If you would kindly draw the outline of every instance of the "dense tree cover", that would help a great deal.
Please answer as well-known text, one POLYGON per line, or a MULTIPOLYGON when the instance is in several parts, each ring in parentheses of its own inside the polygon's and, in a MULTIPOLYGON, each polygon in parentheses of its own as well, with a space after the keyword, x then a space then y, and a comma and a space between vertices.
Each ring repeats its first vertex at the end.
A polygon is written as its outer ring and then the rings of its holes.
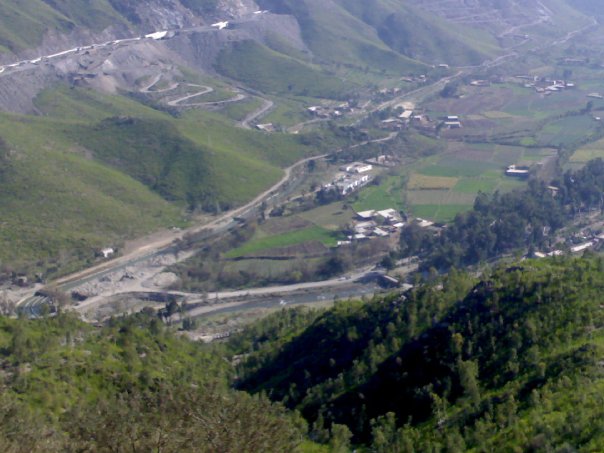
POLYGON ((0 451, 7 452, 222 452, 295 451, 304 438, 305 422, 264 398, 230 390, 231 367, 219 349, 210 349, 169 333, 153 313, 143 313, 132 317, 113 321, 104 328, 93 328, 64 313, 52 319, 34 320, 0 318, 0 359, 3 372, 0 378, 0 451))
POLYGON ((302 325, 277 332, 278 338, 258 343, 235 343, 236 349, 249 354, 239 365, 239 386, 254 392, 263 392, 293 408, 299 408, 312 426, 311 437, 325 443, 325 430, 346 425, 356 441, 367 445, 375 452, 540 451, 601 451, 604 447, 603 397, 604 319, 601 296, 604 285, 604 258, 528 260, 517 266, 497 268, 474 285, 471 278, 455 272, 444 280, 418 286, 404 297, 389 297, 364 304, 342 303, 302 325))
POLYGON ((491 195, 479 194, 471 211, 458 215, 450 225, 438 236, 424 230, 413 224, 406 227, 401 234, 401 253, 405 256, 419 255, 425 258, 422 265, 426 268, 447 269, 454 265, 458 267, 473 264, 517 250, 523 250, 548 246, 554 232, 567 224, 579 213, 604 208, 604 163, 600 158, 589 163, 581 170, 574 172, 566 172, 563 177, 552 183, 558 190, 554 192, 539 181, 532 180, 526 189, 503 194, 497 193, 491 195))

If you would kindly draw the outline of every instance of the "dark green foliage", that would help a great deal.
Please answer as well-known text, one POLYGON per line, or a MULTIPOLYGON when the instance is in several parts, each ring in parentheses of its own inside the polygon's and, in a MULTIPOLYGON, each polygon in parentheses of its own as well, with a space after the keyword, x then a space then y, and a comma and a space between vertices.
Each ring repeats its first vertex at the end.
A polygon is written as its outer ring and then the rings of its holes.
POLYGON ((0 318, 0 359, 3 370, 0 395, 0 449, 4 452, 62 452, 66 451, 123 452, 278 452, 294 450, 303 439, 304 423, 278 405, 271 404, 266 398, 229 390, 227 385, 231 372, 219 349, 209 349, 169 333, 151 310, 129 318, 111 321, 109 326, 97 329, 84 324, 71 315, 60 315, 53 319, 31 321, 0 318))
POLYGON ((260 351, 247 361, 241 370, 241 388, 252 390, 268 390, 278 399, 283 399, 291 407, 301 406, 304 412, 311 415, 322 405, 337 395, 363 382, 376 371, 379 364, 422 328, 428 326, 434 316, 438 316, 465 292, 471 283, 467 276, 454 273, 443 282, 451 290, 446 294, 427 287, 413 292, 408 303, 404 304, 392 297, 366 304, 351 302, 341 302, 310 325, 292 340, 281 347, 279 342, 267 342, 256 348, 260 351))
POLYGON ((282 332, 276 340, 263 342, 241 365, 240 387, 255 391, 264 390, 272 397, 300 410, 313 424, 319 442, 322 425, 347 424, 358 442, 370 443, 377 452, 465 451, 601 451, 604 444, 602 393, 604 382, 601 366, 604 355, 604 312, 601 307, 604 284, 604 260, 598 257, 570 260, 525 261, 520 266, 497 269, 473 286, 468 278, 455 272, 445 281, 421 286, 407 294, 405 299, 391 297, 362 305, 342 303, 304 328, 282 332))
POLYGON ((104 120, 98 125, 91 127, 84 133, 79 129, 76 136, 82 145, 93 151, 98 159, 122 171, 143 183, 169 201, 176 201, 193 209, 214 201, 212 188, 208 182, 210 169, 206 161, 205 155, 208 150, 184 138, 174 126, 165 121, 125 117, 114 117, 104 120))

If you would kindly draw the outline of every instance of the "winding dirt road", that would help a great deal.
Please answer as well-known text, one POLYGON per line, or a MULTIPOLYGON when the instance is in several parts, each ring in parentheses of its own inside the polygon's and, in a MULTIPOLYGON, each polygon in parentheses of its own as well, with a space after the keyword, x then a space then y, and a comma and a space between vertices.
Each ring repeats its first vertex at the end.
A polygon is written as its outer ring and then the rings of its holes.
POLYGON ((251 129, 250 123, 266 115, 274 106, 274 102, 270 100, 266 99, 262 99, 263 103, 261 107, 247 115, 242 121, 238 123, 238 126, 245 129, 251 129))

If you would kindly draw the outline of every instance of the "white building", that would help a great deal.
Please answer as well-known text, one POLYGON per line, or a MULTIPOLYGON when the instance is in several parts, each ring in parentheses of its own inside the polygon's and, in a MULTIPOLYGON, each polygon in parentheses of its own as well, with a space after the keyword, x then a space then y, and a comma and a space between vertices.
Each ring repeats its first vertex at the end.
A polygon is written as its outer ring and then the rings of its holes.
POLYGON ((102 250, 101 249, 101 254, 103 257, 104 258, 108 258, 114 254, 115 254, 115 250, 112 248, 106 248, 102 250))

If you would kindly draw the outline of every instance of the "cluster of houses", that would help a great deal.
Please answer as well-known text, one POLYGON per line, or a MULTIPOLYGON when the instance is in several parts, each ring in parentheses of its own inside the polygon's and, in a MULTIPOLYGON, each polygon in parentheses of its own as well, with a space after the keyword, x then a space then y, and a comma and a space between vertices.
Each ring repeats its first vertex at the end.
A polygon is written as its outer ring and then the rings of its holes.
MULTIPOLYGON (((372 210, 357 212, 353 227, 352 233, 348 236, 346 241, 339 241, 338 246, 348 245, 355 241, 369 240, 375 238, 386 238, 396 234, 407 224, 400 213, 393 208, 382 210, 372 210)), ((413 223, 421 228, 433 231, 437 235, 443 228, 435 226, 434 222, 420 218, 416 218, 408 221, 413 223)))
POLYGON ((435 126, 428 115, 414 112, 412 109, 405 109, 397 116, 393 116, 385 119, 380 122, 380 128, 387 130, 400 130, 410 126, 412 126, 420 129, 425 128, 435 128, 435 126))
MULTIPOLYGON (((570 253, 575 254, 581 253, 587 250, 601 248, 604 243, 604 233, 597 234, 589 233, 589 234, 573 238, 569 241, 571 242, 569 249, 570 253)), ((542 258, 565 255, 563 251, 559 249, 556 249, 550 252, 534 252, 534 258, 542 258)))
POLYGON ((336 189, 341 196, 346 196, 366 185, 371 181, 371 175, 369 174, 373 168, 373 165, 366 163, 358 162, 354 162, 340 167, 340 173, 337 174, 332 182, 323 186, 323 189, 330 190, 336 189))
POLYGON ((416 129, 431 130, 436 129, 437 124, 446 129, 461 129, 463 126, 460 117, 456 115, 449 115, 442 117, 438 123, 431 120, 427 114, 414 114, 414 112, 410 110, 405 110, 397 117, 391 117, 381 121, 381 129, 398 130, 411 126, 415 127, 416 129))
POLYGON ((314 116, 318 118, 327 119, 334 118, 338 118, 342 117, 346 113, 351 113, 353 110, 348 102, 344 102, 335 106, 319 106, 317 105, 308 107, 307 110, 309 112, 314 116))
MULTIPOLYGON (((400 80, 404 82, 411 83, 420 82, 418 83, 423 83, 427 81, 427 76, 426 74, 422 74, 418 76, 406 76, 401 78, 400 80)), ((382 91, 379 92, 382 93, 382 91)))
POLYGON ((546 94, 550 94, 563 91, 567 89, 572 89, 576 87, 575 83, 562 80, 543 78, 537 76, 521 75, 516 75, 517 79, 525 80, 524 87, 527 88, 534 89, 537 93, 546 94))
POLYGON ((399 212, 394 209, 388 209, 379 211, 373 210, 358 212, 356 218, 353 228, 353 234, 349 235, 347 241, 339 241, 337 246, 348 245, 353 240, 359 241, 374 238, 383 238, 388 237, 398 232, 405 224, 399 212))

